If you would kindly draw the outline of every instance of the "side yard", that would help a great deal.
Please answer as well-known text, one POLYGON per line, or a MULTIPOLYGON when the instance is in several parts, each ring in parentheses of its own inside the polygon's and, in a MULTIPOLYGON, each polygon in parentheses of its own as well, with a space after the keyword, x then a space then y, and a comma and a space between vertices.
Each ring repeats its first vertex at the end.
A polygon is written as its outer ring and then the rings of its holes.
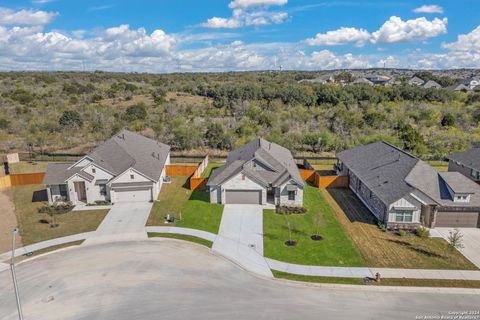
POLYGON ((92 231, 96 230, 99 225, 106 215, 109 210, 73 211, 57 215, 56 222, 60 225, 55 228, 51 228, 48 222, 51 218, 46 213, 38 213, 38 208, 42 207, 45 203, 45 187, 42 185, 25 185, 11 188, 11 193, 20 232, 23 244, 25 245, 74 234, 92 231))
POLYGON ((478 269, 458 251, 451 248, 445 240, 437 238, 424 239, 413 235, 408 235, 403 237, 386 232, 382 232, 375 223, 373 216, 354 194, 350 189, 329 189, 320 191, 323 197, 334 211, 338 220, 361 253, 368 267, 442 269, 457 269, 474 270, 478 269))
POLYGON ((48 164, 48 162, 44 161, 34 162, 36 161, 20 161, 19 163, 9 164, 11 174, 32 173, 41 172, 45 172, 48 164))
POLYGON ((307 210, 306 214, 293 214, 286 216, 277 213, 273 210, 264 210, 264 254, 266 257, 286 262, 307 265, 338 266, 365 266, 366 263, 359 251, 355 246, 338 221, 333 211, 317 188, 311 186, 307 186, 304 191, 304 205, 307 210), (310 238, 316 231, 315 215, 319 213, 321 220, 321 226, 318 233, 323 237, 323 240, 315 241, 310 238), (293 247, 289 247, 285 245, 285 241, 289 240, 289 230, 286 219, 288 219, 292 233, 292 239, 297 241, 297 245, 293 247))
POLYGON ((217 204, 211 204, 209 201, 209 194, 201 190, 196 190, 192 191, 188 189, 188 177, 174 176, 170 184, 164 184, 159 197, 159 201, 155 201, 146 226, 172 226, 196 229, 211 232, 217 234, 219 229, 223 209, 223 205, 217 204), (165 224, 165 217, 168 215, 178 218, 174 223, 165 224))

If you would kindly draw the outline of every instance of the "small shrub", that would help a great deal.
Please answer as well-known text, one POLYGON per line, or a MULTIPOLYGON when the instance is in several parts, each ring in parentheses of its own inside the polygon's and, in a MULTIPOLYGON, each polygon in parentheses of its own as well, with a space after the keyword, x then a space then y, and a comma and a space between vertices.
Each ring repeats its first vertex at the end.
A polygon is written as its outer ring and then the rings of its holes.
POLYGON ((88 206, 96 206, 111 205, 111 202, 106 200, 98 200, 94 201, 94 203, 90 203, 86 205, 88 206))
POLYGON ((287 215, 294 214, 303 214, 307 212, 306 208, 302 207, 298 207, 280 206, 276 206, 276 213, 281 214, 287 215))
POLYGON ((385 224, 379 222, 378 224, 378 228, 383 232, 386 232, 387 230, 387 228, 385 224))
POLYGON ((429 230, 427 228, 423 227, 418 227, 417 229, 416 227, 415 233, 418 237, 423 238, 429 238, 430 236, 429 230))
POLYGON ((406 236, 406 234, 407 234, 405 230, 401 229, 398 230, 398 235, 402 237, 406 236))

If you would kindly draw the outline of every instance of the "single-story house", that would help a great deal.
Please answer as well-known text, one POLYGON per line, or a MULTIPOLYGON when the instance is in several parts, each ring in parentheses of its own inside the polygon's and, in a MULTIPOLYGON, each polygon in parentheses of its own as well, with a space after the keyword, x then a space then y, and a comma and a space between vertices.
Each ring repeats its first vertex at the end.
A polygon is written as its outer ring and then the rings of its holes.
POLYGON ((411 85, 422 86, 425 82, 424 80, 418 77, 415 76, 413 77, 407 81, 407 84, 411 85))
POLYGON ((211 203, 234 204, 268 204, 284 206, 303 206, 303 190, 305 185, 291 152, 278 144, 272 143, 260 138, 230 152, 225 165, 214 170, 207 183, 211 203))
POLYGON ((478 183, 480 183, 480 148, 474 148, 467 151, 461 153, 457 153, 452 155, 448 157, 449 163, 448 167, 448 171, 454 172, 458 172, 478 183))
POLYGON ((462 83, 459 83, 446 87, 446 89, 459 92, 471 92, 472 90, 471 88, 462 83))
POLYGON ((373 86, 374 84, 374 83, 367 79, 363 77, 359 77, 361 78, 357 78, 351 83, 354 84, 365 84, 373 86))
POLYGON ((348 150, 338 153, 337 174, 342 175, 348 175, 350 188, 381 223, 390 228, 412 229, 422 225, 428 227, 479 227, 480 201, 480 186, 457 172, 439 172, 425 162, 406 152, 384 141, 380 141, 348 150))
POLYGON ((90 153, 74 163, 50 163, 47 168, 43 183, 47 186, 49 204, 58 201, 70 201, 75 204, 86 203, 93 203, 97 201, 109 201, 113 203, 124 202, 146 202, 155 200, 160 192, 165 174, 165 165, 170 163, 170 147, 151 139, 124 129, 97 147, 90 153))
POLYGON ((426 89, 433 88, 437 89, 441 89, 443 87, 440 84, 432 80, 427 81, 425 84, 424 83, 422 87, 426 89))

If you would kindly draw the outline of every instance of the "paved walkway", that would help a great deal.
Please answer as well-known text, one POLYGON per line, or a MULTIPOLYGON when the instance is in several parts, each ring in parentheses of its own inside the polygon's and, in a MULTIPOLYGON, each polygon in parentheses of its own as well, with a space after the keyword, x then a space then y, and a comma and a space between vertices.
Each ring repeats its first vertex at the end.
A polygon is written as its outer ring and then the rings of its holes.
POLYGON ((110 205, 94 206, 92 205, 88 206, 84 204, 78 204, 71 210, 74 211, 84 211, 103 210, 108 210, 114 207, 112 206, 114 205, 110 205))
MULTIPOLYGON (((53 246, 59 245, 86 239, 94 235, 95 231, 93 232, 89 232, 77 234, 59 238, 57 238, 29 245, 19 248, 15 249, 15 256, 19 256, 46 248, 53 246)), ((11 251, 1 254, 0 255, 0 261, 5 261, 11 258, 11 251)))
POLYGON ((145 240, 147 237, 145 230, 145 226, 152 207, 153 203, 134 202, 130 203, 116 203, 110 210, 107 215, 97 229, 94 235, 85 241, 86 245, 90 244, 114 241, 145 240))
MULTIPOLYGON (((464 248, 458 250, 469 260, 479 268, 480 268, 480 228, 458 228, 463 236, 463 242, 464 248)), ((439 235, 448 241, 449 232, 453 230, 452 228, 435 228, 435 229, 439 235)))
POLYGON ((151 227, 146 227, 146 232, 149 233, 153 232, 157 233, 161 233, 180 234, 193 236, 213 242, 214 242, 217 236, 218 235, 208 232, 194 229, 177 227, 159 226, 149 226, 151 227))
POLYGON ((0 263, 0 272, 1 272, 10 268, 10 265, 5 263, 0 263))
POLYGON ((340 277, 351 278, 356 278, 373 277, 372 271, 368 268, 352 267, 339 267, 317 266, 312 266, 293 264, 287 263, 272 259, 266 258, 267 262, 271 269, 287 273, 310 276, 340 277))
POLYGON ((225 205, 220 226, 219 233, 214 242, 212 250, 232 260, 247 270, 263 276, 273 277, 270 269, 263 255, 263 208, 259 205, 225 205))

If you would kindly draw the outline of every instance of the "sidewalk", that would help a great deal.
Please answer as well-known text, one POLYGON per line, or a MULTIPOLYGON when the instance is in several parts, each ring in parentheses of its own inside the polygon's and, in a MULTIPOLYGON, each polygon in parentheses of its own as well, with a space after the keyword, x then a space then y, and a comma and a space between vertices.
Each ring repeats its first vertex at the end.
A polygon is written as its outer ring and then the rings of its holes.
POLYGON ((200 230, 185 228, 178 227, 160 226, 149 226, 151 227, 146 227, 146 232, 149 233, 161 233, 180 234, 193 236, 213 242, 214 242, 217 237, 217 235, 212 233, 200 230))

